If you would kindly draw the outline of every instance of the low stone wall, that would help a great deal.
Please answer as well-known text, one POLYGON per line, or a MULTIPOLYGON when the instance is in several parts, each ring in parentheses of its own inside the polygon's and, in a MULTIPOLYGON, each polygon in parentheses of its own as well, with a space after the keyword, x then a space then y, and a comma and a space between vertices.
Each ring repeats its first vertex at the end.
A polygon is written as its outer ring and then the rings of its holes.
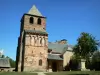
POLYGON ((15 68, 0 68, 0 72, 11 72, 15 70, 15 68))

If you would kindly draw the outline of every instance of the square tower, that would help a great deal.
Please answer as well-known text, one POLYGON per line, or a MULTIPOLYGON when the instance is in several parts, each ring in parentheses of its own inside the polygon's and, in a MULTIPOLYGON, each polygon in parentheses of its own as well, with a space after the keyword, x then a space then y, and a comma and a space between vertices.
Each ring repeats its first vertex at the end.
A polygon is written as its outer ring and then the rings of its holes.
POLYGON ((16 58, 16 70, 19 71, 46 71, 47 67, 47 63, 48 51, 48 35, 46 31, 46 17, 42 16, 42 15, 36 7, 37 6, 33 6, 29 11, 29 12, 24 14, 21 20, 20 35, 18 39, 18 44, 16 58))

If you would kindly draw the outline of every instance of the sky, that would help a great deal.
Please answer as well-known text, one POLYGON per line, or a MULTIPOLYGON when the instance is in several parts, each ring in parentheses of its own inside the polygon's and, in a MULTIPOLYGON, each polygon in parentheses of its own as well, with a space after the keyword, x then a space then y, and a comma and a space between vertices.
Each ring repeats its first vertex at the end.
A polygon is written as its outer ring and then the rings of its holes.
POLYGON ((67 39, 69 44, 75 45, 78 42, 76 41, 79 36, 81 32, 86 32, 90 33, 94 36, 95 36, 97 40, 100 40, 100 0, 0 0, 0 49, 3 49, 4 51, 4 55, 8 56, 14 59, 15 61, 16 56, 16 52, 18 41, 18 39, 20 31, 20 21, 23 14, 28 12, 33 5, 35 5, 42 14, 42 15, 47 17, 46 24, 46 31, 48 32, 49 36, 48 35, 49 39, 47 39, 51 42, 55 42, 56 40, 67 39))

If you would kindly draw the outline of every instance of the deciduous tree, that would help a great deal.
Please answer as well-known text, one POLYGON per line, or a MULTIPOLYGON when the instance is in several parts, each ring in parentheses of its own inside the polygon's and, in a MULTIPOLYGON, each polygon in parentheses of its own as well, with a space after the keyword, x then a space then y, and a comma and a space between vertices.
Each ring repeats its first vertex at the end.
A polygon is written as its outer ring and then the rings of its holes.
POLYGON ((93 52, 98 50, 98 47, 99 41, 97 40, 96 39, 93 35, 88 33, 82 32, 77 40, 78 41, 76 45, 73 49, 74 53, 76 56, 80 56, 80 58, 86 58, 87 56, 90 57, 93 53, 93 52))

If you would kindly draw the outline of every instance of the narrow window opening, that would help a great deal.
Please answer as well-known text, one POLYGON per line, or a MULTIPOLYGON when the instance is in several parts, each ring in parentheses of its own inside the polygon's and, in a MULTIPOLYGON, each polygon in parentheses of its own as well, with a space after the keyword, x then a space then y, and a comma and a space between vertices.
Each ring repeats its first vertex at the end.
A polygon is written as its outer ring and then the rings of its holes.
POLYGON ((35 38, 35 45, 37 41, 36 40, 35 38))
POLYGON ((30 23, 33 24, 34 22, 34 18, 32 17, 30 17, 30 23))
POLYGON ((38 43, 37 42, 37 40, 34 36, 34 44, 38 43))
POLYGON ((40 38, 40 44, 42 44, 42 38, 40 38))
POLYGON ((44 30, 46 29, 44 28, 43 28, 44 30))
POLYGON ((41 20, 42 19, 38 18, 38 24, 41 25, 41 20))
POLYGON ((39 66, 42 66, 42 60, 40 58, 39 62, 39 66))
POLYGON ((32 52, 33 54, 33 51, 32 52))
POLYGON ((44 46, 46 46, 46 39, 44 37, 44 46))

